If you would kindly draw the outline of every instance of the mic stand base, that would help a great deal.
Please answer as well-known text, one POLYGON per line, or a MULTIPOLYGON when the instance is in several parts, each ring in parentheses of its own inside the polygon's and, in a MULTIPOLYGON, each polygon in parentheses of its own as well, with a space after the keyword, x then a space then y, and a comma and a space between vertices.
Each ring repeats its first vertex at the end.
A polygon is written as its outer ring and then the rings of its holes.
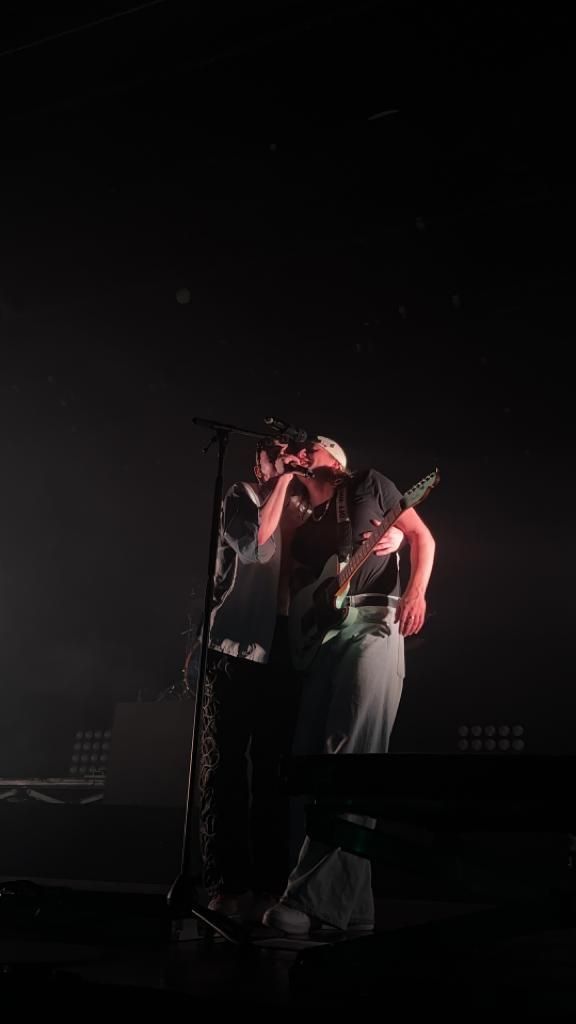
POLYGON ((167 902, 173 918, 184 918, 193 916, 207 926, 209 930, 218 934, 227 941, 240 946, 250 945, 250 939, 247 931, 244 926, 219 913, 215 912, 200 904, 196 901, 194 886, 191 880, 181 874, 177 878, 172 885, 167 896, 167 902))

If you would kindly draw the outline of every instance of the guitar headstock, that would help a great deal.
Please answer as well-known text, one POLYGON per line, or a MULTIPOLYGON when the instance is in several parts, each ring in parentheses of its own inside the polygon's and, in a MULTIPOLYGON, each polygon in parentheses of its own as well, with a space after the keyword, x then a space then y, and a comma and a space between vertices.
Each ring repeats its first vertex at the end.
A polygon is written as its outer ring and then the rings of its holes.
POLYGON ((404 509, 410 508, 415 506, 422 502, 437 485, 440 481, 440 474, 438 468, 435 471, 429 474, 408 490, 402 495, 401 503, 404 509))

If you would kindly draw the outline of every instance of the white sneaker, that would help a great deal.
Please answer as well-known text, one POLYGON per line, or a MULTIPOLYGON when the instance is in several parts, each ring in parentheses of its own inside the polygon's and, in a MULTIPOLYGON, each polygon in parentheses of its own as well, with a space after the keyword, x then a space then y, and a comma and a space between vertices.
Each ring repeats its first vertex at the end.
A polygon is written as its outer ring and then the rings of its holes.
POLYGON ((262 923, 268 927, 280 931, 289 936, 306 936, 309 932, 313 922, 312 918, 305 913, 287 906, 280 902, 268 909, 264 914, 262 918, 262 923))
POLYGON ((312 930, 329 931, 334 932, 353 931, 365 933, 374 932, 374 921, 368 921, 350 920, 347 929, 340 929, 296 909, 287 906, 280 901, 266 911, 262 918, 262 923, 267 926, 283 932, 287 935, 296 936, 305 936, 312 930))

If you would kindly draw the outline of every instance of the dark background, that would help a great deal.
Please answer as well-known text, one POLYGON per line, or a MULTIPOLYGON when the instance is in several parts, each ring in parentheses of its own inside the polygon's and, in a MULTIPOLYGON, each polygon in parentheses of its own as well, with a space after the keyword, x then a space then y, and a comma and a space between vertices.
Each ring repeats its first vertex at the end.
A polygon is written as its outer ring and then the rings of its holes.
MULTIPOLYGON (((572 251, 574 240, 569 16, 549 7, 532 16, 522 5, 436 11, 410 3, 186 5, 168 0, 123 15, 116 1, 83 5, 81 14, 30 19, 18 7, 1 15, 0 71, 3 107, 0 213, 0 524, 0 773, 57 774, 67 762, 74 729, 110 723, 117 700, 153 699, 180 678, 188 619, 197 620, 203 603, 215 452, 200 454, 210 435, 192 425, 193 416, 211 417, 258 430, 269 413, 338 438, 355 466, 376 465, 404 489, 438 465, 443 481, 420 511, 437 539, 437 563, 429 593, 430 617, 419 645, 414 645, 392 749, 453 751, 459 722, 524 723, 529 750, 573 752, 571 638, 572 514, 572 251)), ((235 437, 227 461, 227 482, 250 473, 252 442, 235 437)))

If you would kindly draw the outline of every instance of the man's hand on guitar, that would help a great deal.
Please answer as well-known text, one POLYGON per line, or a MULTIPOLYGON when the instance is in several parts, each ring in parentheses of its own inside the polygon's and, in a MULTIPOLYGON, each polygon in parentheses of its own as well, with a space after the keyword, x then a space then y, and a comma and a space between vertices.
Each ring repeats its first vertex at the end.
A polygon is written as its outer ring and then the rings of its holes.
POLYGON ((400 633, 405 637, 413 635, 419 632, 424 623, 426 614, 426 602, 424 597, 417 592, 411 592, 408 588, 401 598, 397 609, 395 621, 399 623, 400 633))
MULTIPOLYGON (((388 555, 397 551, 404 540, 404 533, 396 527, 392 526, 386 532, 380 540, 375 546, 372 553, 381 556, 388 555)), ((371 536, 371 532, 366 532, 362 534, 362 541, 367 539, 371 536)), ((370 522, 375 526, 379 526, 382 521, 374 519, 370 522)))

